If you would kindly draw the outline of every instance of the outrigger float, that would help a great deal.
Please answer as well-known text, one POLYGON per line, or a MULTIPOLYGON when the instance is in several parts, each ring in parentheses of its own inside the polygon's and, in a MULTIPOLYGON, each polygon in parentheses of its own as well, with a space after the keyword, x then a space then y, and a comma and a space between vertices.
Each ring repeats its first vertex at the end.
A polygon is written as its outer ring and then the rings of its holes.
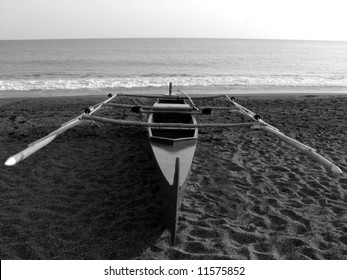
MULTIPOLYGON (((28 157, 54 140, 57 136, 78 125, 90 121, 122 125, 143 126, 147 128, 150 145, 164 182, 160 187, 166 226, 170 232, 172 244, 175 243, 176 232, 181 193, 189 173, 193 159, 198 139, 198 129, 209 127, 239 127, 243 126, 267 131, 323 165, 327 171, 339 174, 343 171, 333 163, 316 152, 316 150, 282 133, 278 129, 262 120, 259 116, 236 102, 234 98, 225 95, 226 100, 235 107, 212 107, 198 108, 189 95, 179 90, 177 95, 172 93, 172 87, 170 82, 169 94, 161 96, 122 94, 109 95, 108 99, 86 109, 84 113, 62 125, 56 130, 44 137, 28 145, 26 149, 8 158, 4 165, 12 166, 28 157), (211 114, 211 110, 226 110, 247 116, 252 121, 237 123, 197 123, 196 114, 211 114), (148 122, 120 120, 96 116, 93 115, 105 106, 112 107, 129 108, 132 112, 137 113, 148 114, 148 122), (156 98, 156 102, 151 106, 119 104, 111 102, 118 96, 156 98)), ((214 98, 220 96, 208 96, 214 98)))

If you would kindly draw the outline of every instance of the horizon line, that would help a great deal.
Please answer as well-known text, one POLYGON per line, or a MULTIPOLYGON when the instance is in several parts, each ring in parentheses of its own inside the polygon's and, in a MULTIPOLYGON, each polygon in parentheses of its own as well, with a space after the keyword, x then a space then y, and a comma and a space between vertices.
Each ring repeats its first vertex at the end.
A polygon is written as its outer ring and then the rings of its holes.
POLYGON ((188 39, 203 40, 258 40, 281 41, 303 41, 338 42, 347 42, 347 40, 315 39, 302 39, 280 38, 248 38, 226 37, 94 37, 84 38, 31 38, 9 39, 0 39, 0 41, 37 41, 60 40, 118 40, 116 39, 123 40, 156 39, 170 40, 171 39, 181 39, 181 40, 185 39, 190 40, 188 39))

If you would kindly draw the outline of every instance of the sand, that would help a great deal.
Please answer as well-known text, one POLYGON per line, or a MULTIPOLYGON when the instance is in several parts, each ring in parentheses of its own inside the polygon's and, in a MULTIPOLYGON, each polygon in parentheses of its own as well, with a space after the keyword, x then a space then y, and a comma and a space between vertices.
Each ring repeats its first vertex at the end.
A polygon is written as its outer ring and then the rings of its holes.
MULTIPOLYGON (((347 176, 331 174, 318 164, 264 132, 250 130, 246 128, 231 129, 217 128, 200 130, 199 140, 190 175, 182 195, 176 246, 171 246, 169 233, 163 226, 163 215, 161 210, 156 164, 149 147, 146 130, 142 128, 87 124, 72 129, 59 137, 46 147, 14 167, 7 167, 2 164, 11 155, 23 149, 30 143, 52 131, 62 123, 78 115, 86 107, 105 99, 100 96, 25 98, 0 98, 1 133, 0 138, 0 255, 1 259, 297 259, 347 259, 347 176)), ((315 147, 321 154, 334 161, 343 171, 347 173, 347 96, 265 96, 239 96, 238 102, 261 115, 264 120, 306 144, 315 147)), ((200 118, 200 122, 239 121, 240 117, 215 111, 213 115, 200 118)), ((105 109, 104 115, 125 119, 140 119, 128 111, 105 109)), ((215 105, 224 105, 220 99, 211 102, 215 105)), ((138 102, 149 102, 140 98, 138 102)))

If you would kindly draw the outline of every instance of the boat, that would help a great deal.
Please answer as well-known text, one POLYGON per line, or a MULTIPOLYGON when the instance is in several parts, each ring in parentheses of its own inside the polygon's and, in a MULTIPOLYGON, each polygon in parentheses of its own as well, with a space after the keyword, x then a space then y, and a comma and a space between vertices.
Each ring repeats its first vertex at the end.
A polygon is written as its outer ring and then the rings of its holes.
MULTIPOLYGON (((258 115, 236 102, 235 98, 225 95, 226 100, 233 107, 206 107, 198 108, 191 97, 179 89, 176 94, 172 94, 172 86, 170 82, 169 89, 169 94, 160 95, 110 94, 106 100, 85 109, 81 115, 65 123, 61 127, 42 138, 28 145, 26 149, 8 158, 4 165, 12 166, 23 160, 53 141, 57 136, 78 125, 85 122, 95 122, 108 123, 117 125, 138 126, 146 127, 148 131, 148 138, 155 159, 157 163, 161 179, 160 189, 166 226, 171 235, 171 243, 175 244, 181 197, 181 193, 187 181, 193 160, 198 140, 198 129, 212 127, 238 127, 242 126, 265 131, 277 137, 284 142, 292 146, 313 159, 323 165, 326 170, 337 174, 343 174, 342 170, 332 162, 321 155, 314 149, 282 133, 275 127, 267 123, 258 115), (196 116, 200 114, 210 114, 214 110, 226 110, 231 113, 236 113, 247 117, 250 121, 237 123, 197 123, 196 116), (128 108, 134 113, 146 114, 148 118, 147 122, 114 119, 93 115, 104 107, 123 108, 128 108), (153 106, 121 104, 112 102, 118 96, 155 98, 153 106)), ((210 96, 201 96, 201 98, 214 98, 222 96, 210 96)))
POLYGON ((172 95, 160 98, 153 104, 153 113, 150 113, 148 119, 149 126, 148 131, 150 145, 162 177, 160 189, 163 205, 163 210, 165 217, 166 225, 171 234, 171 241, 175 244, 176 229, 177 225, 178 213, 180 203, 181 191, 189 173, 191 165, 193 160, 198 138, 198 128, 160 127, 151 127, 151 124, 160 123, 165 124, 166 123, 189 124, 197 124, 196 117, 191 113, 193 109, 187 104, 183 98, 172 95))

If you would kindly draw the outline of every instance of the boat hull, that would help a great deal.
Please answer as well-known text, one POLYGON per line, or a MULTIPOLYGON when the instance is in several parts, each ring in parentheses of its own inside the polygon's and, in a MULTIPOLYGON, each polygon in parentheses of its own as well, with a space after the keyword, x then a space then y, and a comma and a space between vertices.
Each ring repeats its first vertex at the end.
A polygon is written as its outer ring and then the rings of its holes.
MULTIPOLYGON (((178 218, 178 214, 181 202, 181 193, 189 174, 197 143, 198 129, 177 129, 176 128, 149 128, 149 140, 153 154, 156 160, 161 178, 160 190, 166 226, 171 235, 171 240, 174 245, 176 233, 178 218)), ((176 113, 166 117, 164 113, 154 113, 149 116, 148 123, 160 122, 179 123, 191 123, 196 124, 196 118, 190 114, 182 114, 176 113)), ((174 105, 170 104, 171 109, 174 105)))

